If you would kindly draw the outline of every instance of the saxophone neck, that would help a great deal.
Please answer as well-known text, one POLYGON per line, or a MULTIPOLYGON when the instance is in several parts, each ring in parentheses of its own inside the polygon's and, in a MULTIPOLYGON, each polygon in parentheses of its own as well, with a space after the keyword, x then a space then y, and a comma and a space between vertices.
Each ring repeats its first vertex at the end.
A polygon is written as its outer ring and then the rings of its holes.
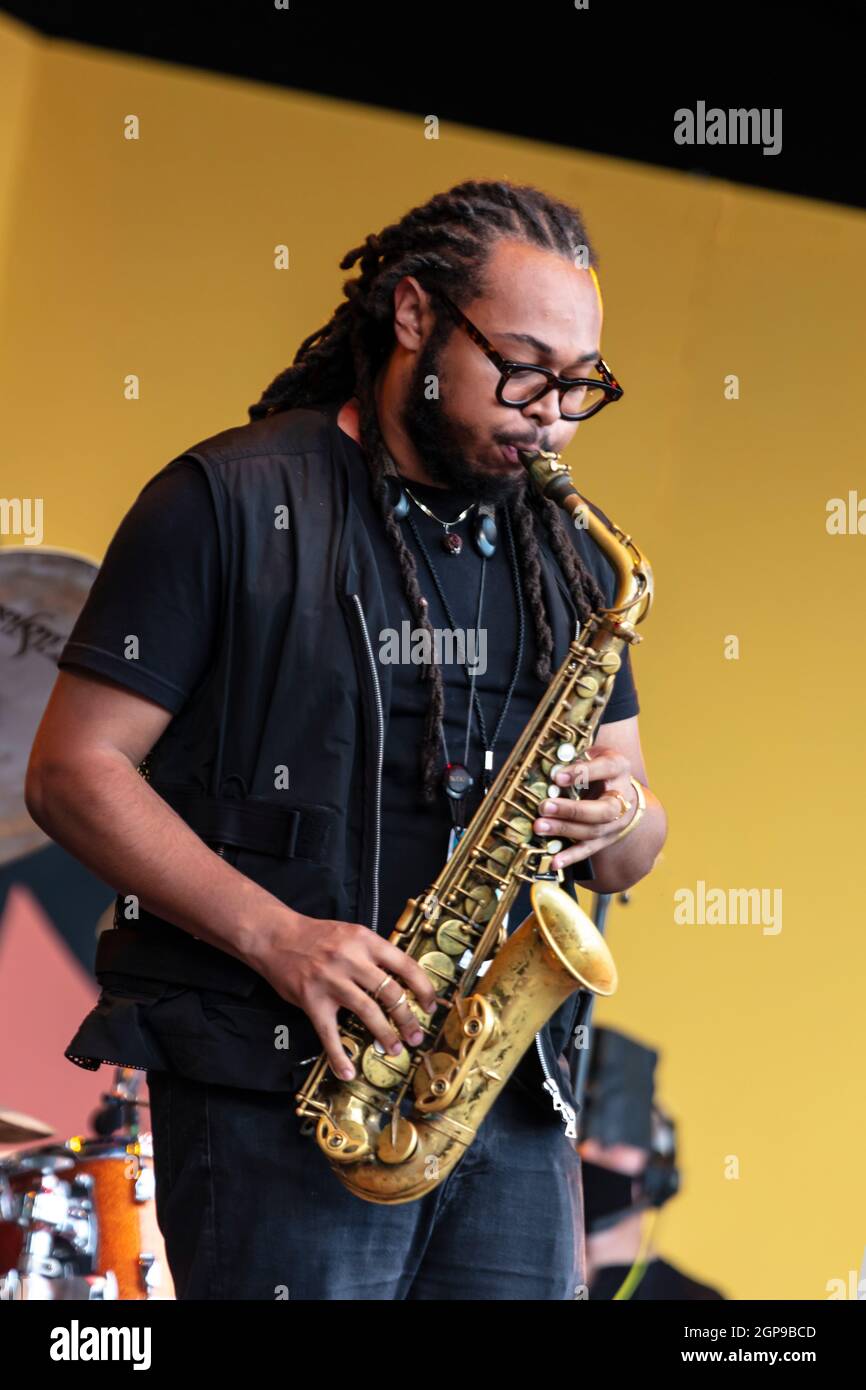
POLYGON ((646 556, 635 544, 631 537, 613 523, 609 526, 598 516, 578 491, 571 479, 569 468, 558 453, 538 449, 529 451, 519 450, 518 455, 534 486, 541 496, 554 503, 569 515, 575 528, 587 530, 613 567, 617 581, 613 607, 605 612, 615 620, 626 640, 636 641, 641 639, 632 631, 649 614, 653 595, 653 580, 652 569, 646 556))

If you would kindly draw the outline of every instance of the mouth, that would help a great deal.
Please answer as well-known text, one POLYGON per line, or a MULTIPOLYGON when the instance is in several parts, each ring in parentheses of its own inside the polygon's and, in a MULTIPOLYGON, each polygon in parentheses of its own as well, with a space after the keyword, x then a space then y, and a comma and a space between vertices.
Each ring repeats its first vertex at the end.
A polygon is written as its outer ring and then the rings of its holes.
MULTIPOLYGON (((516 465, 520 464, 518 452, 518 447, 513 445, 508 445, 504 446, 500 446, 500 451, 505 461, 512 465, 516 465)), ((532 446, 519 446, 525 449, 532 446)))

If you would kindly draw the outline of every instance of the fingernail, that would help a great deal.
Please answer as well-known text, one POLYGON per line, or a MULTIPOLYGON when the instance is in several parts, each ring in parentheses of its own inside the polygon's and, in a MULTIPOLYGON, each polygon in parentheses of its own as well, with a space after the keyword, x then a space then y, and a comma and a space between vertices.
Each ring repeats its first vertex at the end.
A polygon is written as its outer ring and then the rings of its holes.
POLYGON ((538 822, 538 827, 540 831, 546 831, 550 829, 550 823, 546 820, 543 819, 538 822))
POLYGON ((403 1049, 402 1044, 398 1041, 391 1045, 388 1050, 391 1055, 398 1055, 403 1049))
POLYGON ((540 809, 544 814, 552 815, 557 808, 553 802, 549 801, 543 803, 540 809))
POLYGON ((353 1079, 354 1075, 354 1069, 350 1067, 346 1067, 341 1069, 340 1074, 345 1080, 353 1079))
POLYGON ((422 1041, 424 1036, 423 1032, 419 1031, 410 1035, 410 1042, 414 1045, 420 1044, 422 1041))

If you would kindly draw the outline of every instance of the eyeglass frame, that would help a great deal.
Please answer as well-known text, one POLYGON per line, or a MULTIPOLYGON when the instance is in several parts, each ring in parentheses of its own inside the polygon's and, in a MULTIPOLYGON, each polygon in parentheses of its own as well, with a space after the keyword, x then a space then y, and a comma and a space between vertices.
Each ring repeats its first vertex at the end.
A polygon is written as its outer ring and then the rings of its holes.
POLYGON ((574 421, 588 419, 606 406, 620 399, 625 393, 601 356, 592 364, 603 373, 603 381, 586 378, 566 378, 558 376, 553 370, 536 363, 526 363, 503 358, 481 331, 442 289, 429 290, 443 301, 458 324, 466 329, 468 335, 485 354, 500 373, 495 395, 499 403, 511 408, 522 409, 540 399, 554 386, 558 389, 560 415, 562 419, 574 421), (515 402, 504 400, 502 394, 506 382, 517 370, 537 372, 548 378, 548 383, 527 401, 515 402), (603 389, 603 399, 580 414, 566 414, 562 409, 562 397, 565 391, 581 384, 603 389))

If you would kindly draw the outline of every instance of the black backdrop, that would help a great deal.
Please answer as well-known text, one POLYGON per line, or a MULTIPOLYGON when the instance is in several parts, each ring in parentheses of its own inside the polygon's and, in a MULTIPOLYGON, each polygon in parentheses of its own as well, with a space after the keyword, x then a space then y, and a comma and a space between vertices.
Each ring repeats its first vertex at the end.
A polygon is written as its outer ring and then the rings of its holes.
POLYGON ((0 0, 0 7, 51 35, 139 55, 330 95, 629 159, 860 207, 865 206, 863 88, 864 6, 860 3, 763 3, 759 0, 695 0, 670 4, 591 0, 579 11, 574 0, 533 0, 530 5, 483 0, 359 3, 348 0, 288 0, 289 9, 276 10, 274 0, 125 0, 120 4, 62 0, 0 0), (711 108, 782 108, 782 150, 773 157, 754 147, 679 147, 673 142, 673 112, 701 101, 711 108))

